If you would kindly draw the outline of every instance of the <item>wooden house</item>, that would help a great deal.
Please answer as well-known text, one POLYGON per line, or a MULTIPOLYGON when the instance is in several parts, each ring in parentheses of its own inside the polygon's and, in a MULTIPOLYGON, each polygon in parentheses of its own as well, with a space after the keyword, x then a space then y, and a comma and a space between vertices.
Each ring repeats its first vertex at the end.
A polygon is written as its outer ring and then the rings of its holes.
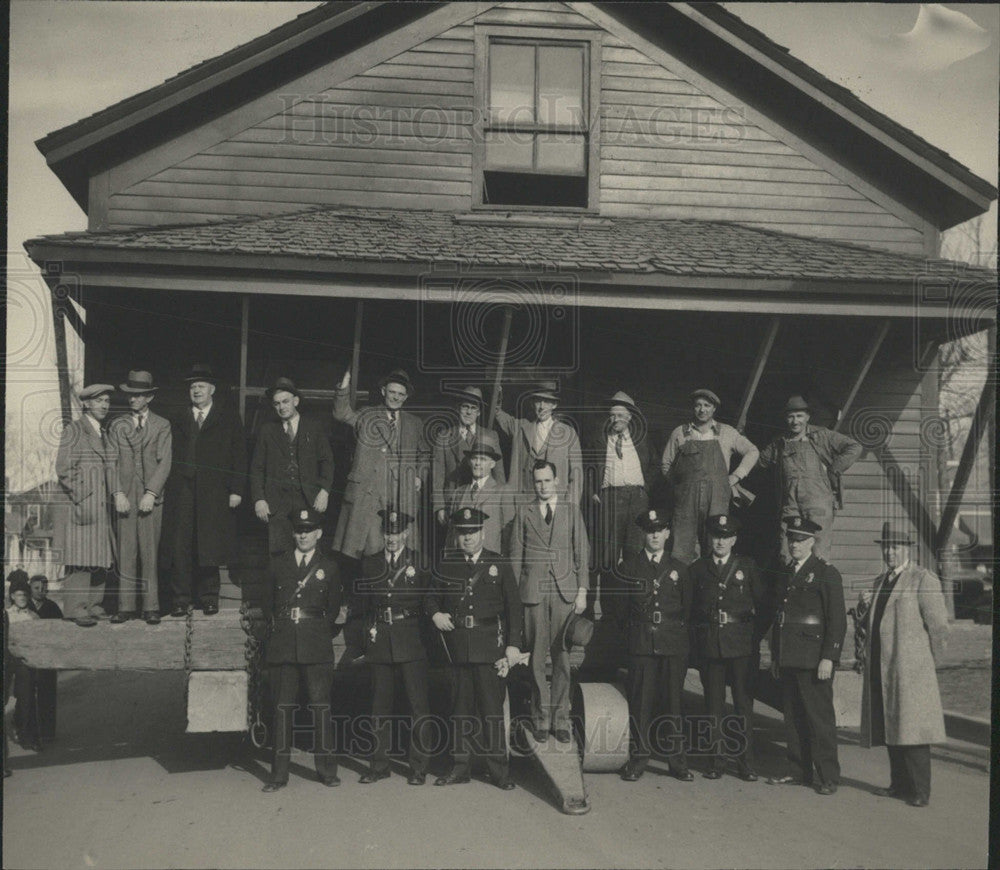
MULTIPOLYGON (((782 429, 781 406, 791 392, 806 392, 821 409, 814 420, 852 433, 867 449, 847 476, 833 559, 852 583, 874 575, 880 564, 873 540, 884 517, 908 518, 920 532, 925 560, 939 547, 954 518, 949 494, 937 491, 935 361, 937 344, 994 322, 996 273, 936 260, 941 231, 986 211, 998 191, 945 153, 875 110, 715 4, 334 2, 39 141, 48 163, 89 216, 88 231, 31 239, 25 246, 52 286, 56 331, 79 330, 86 344, 86 380, 117 382, 130 367, 150 368, 163 385, 160 408, 184 402, 183 376, 194 361, 212 364, 231 389, 252 437, 265 387, 280 374, 303 385, 311 410, 327 418, 332 389, 349 366, 363 392, 393 365, 409 369, 417 388, 410 404, 434 423, 444 417, 448 390, 468 381, 491 382, 505 340, 505 406, 514 408, 519 385, 542 375, 559 379, 565 412, 585 424, 618 388, 635 396, 656 443, 689 415, 689 390, 710 385, 724 400, 720 414, 761 446, 782 429), (87 309, 84 328, 67 297, 87 309)), ((753 520, 768 541, 774 520, 763 478, 753 520)), ((993 414, 991 381, 980 404, 980 423, 993 414)), ((63 352, 63 406, 69 414, 69 385, 63 352)))

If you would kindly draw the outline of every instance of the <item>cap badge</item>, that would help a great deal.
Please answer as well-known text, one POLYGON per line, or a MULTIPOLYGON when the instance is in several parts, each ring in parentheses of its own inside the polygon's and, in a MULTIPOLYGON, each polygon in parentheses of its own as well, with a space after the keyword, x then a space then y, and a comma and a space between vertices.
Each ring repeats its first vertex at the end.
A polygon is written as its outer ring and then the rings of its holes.
POLYGON ((471 519, 471 510, 467 508, 463 511, 463 517, 466 521, 471 519))
POLYGON ((305 509, 300 512, 300 519, 305 520, 309 519, 308 518, 308 513, 305 509))
POLYGON ((795 517, 793 521, 793 526, 797 528, 801 527, 802 521, 800 517, 795 517))
POLYGON ((392 523, 396 523, 398 519, 398 517, 397 512, 394 511, 389 513, 389 521, 392 523))
POLYGON ((658 520, 657 513, 655 510, 650 510, 648 516, 649 520, 654 521, 658 520))
POLYGON ((719 517, 718 522, 719 525, 725 527, 727 523, 727 517, 723 515, 719 517))

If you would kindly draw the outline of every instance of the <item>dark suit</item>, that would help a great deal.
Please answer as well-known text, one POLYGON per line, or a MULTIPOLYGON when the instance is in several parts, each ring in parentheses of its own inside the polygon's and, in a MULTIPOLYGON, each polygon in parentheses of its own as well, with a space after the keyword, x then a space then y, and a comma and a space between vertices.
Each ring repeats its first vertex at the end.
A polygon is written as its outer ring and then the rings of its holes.
POLYGON ((836 719, 833 703, 833 678, 822 680, 817 679, 817 666, 822 659, 829 659, 836 665, 840 658, 846 627, 846 614, 842 580, 837 569, 812 554, 796 573, 791 566, 779 576, 775 625, 772 632, 772 658, 779 663, 789 760, 800 768, 803 780, 812 782, 814 764, 821 783, 838 785, 840 772, 837 754, 836 719))
POLYGON ((196 423, 191 405, 173 421, 172 439, 173 461, 165 501, 164 540, 173 542, 171 553, 173 567, 172 586, 175 605, 185 606, 190 604, 196 575, 198 583, 198 598, 203 606, 218 603, 220 565, 230 564, 236 553, 236 511, 229 506, 230 495, 244 495, 246 471, 246 445, 241 421, 232 410, 215 401, 199 429, 196 423))
POLYGON ((752 558, 731 553, 721 568, 711 554, 700 558, 689 567, 693 588, 692 622, 696 661, 699 668, 707 710, 712 720, 712 744, 714 748, 714 769, 721 770, 724 754, 736 755, 741 766, 753 766, 752 731, 752 706, 755 671, 758 665, 757 651, 762 634, 760 627, 764 619, 766 592, 760 573, 752 558), (726 753, 720 728, 724 711, 727 676, 732 688, 733 705, 741 733, 725 735, 734 751, 726 753))
POLYGON ((272 668, 275 713, 272 781, 285 782, 288 778, 293 729, 293 720, 300 678, 306 684, 313 721, 313 747, 317 771, 321 777, 336 775, 337 765, 331 739, 330 700, 334 658, 331 640, 338 630, 335 624, 342 598, 341 583, 336 563, 315 549, 307 566, 302 569, 297 563, 297 549, 280 555, 272 560, 262 602, 265 617, 271 620, 273 627, 266 646, 266 664, 272 668))
POLYGON ((462 552, 448 551, 438 566, 426 605, 428 616, 439 612, 451 615, 455 629, 438 633, 446 645, 454 676, 452 718, 454 730, 453 774, 464 777, 470 773, 473 744, 482 749, 491 776, 497 783, 507 779, 508 767, 503 738, 503 705, 506 689, 505 681, 496 674, 494 663, 504 656, 508 646, 522 649, 522 609, 514 579, 508 566, 499 555, 483 549, 475 565, 467 563, 462 552))
POLYGON ((525 607, 525 637, 531 653, 533 727, 544 731, 570 729, 570 671, 569 654, 562 643, 562 631, 565 621, 573 610, 578 588, 589 588, 589 544, 582 515, 576 501, 567 501, 560 496, 553 511, 551 524, 547 524, 537 499, 516 509, 511 535, 510 554, 511 569, 518 584, 521 600, 525 607), (551 689, 546 680, 546 655, 551 657, 551 689))
POLYGON ((283 552, 293 546, 292 530, 288 515, 291 510, 300 510, 312 506, 320 490, 331 491, 334 474, 334 462, 329 440, 318 422, 300 414, 294 441, 289 439, 280 420, 267 420, 261 427, 253 453, 250 469, 251 500, 254 504, 261 499, 267 501, 269 513, 268 528, 269 549, 271 553, 283 552))
POLYGON ((395 555, 395 566, 391 568, 391 555, 384 551, 362 559, 361 576, 354 582, 354 598, 362 618, 365 634, 365 660, 371 666, 372 712, 376 742, 372 760, 372 770, 380 773, 389 769, 388 753, 394 698, 394 686, 397 675, 401 678, 411 715, 410 767, 416 773, 426 773, 428 762, 428 733, 430 710, 428 696, 427 656, 422 637, 422 621, 427 619, 424 606, 430 578, 417 567, 411 550, 406 549, 395 555))
POLYGON ((685 565, 662 552, 658 565, 652 562, 646 549, 628 557, 620 567, 618 577, 624 589, 628 666, 628 692, 630 727, 630 760, 641 770, 649 759, 652 742, 667 759, 673 772, 682 772, 688 768, 684 743, 681 701, 689 651, 689 621, 692 597, 690 576, 685 565), (654 712, 665 715, 664 726, 652 729, 654 712))

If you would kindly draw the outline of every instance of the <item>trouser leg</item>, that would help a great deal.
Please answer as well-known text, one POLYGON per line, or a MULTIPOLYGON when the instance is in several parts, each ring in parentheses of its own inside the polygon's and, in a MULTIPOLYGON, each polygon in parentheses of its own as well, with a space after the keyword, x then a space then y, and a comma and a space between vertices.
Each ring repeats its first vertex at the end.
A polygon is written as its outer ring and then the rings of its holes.
POLYGON ((526 644, 531 653, 530 663, 531 675, 531 689, 530 708, 533 727, 547 732, 551 726, 549 715, 549 694, 545 663, 547 654, 548 626, 548 610, 544 599, 540 604, 524 606, 524 628, 526 644))
POLYGON ((337 758, 334 752, 332 736, 331 705, 331 692, 333 669, 333 664, 323 662, 303 666, 304 675, 310 707, 313 718, 313 750, 316 771, 321 778, 335 776, 337 772, 337 758))
POLYGON ((274 742, 272 758, 271 782, 287 782, 289 775, 290 760, 293 732, 293 718, 297 703, 299 672, 298 666, 294 664, 284 664, 274 667, 273 680, 275 697, 274 712, 274 742))
POLYGON ((37 696, 37 711, 40 737, 43 741, 50 742, 55 740, 57 707, 57 670, 36 670, 37 696))
POLYGON ((754 766, 751 675, 752 671, 752 656, 742 656, 724 660, 729 674, 736 720, 735 724, 739 733, 733 737, 739 741, 740 748, 736 755, 737 763, 742 766, 754 766))
POLYGON ((903 747, 895 745, 886 745, 890 768, 890 788, 904 795, 912 795, 913 790, 903 756, 903 747))
POLYGON ((428 667, 425 659, 405 663, 400 666, 403 683, 411 716, 411 725, 409 759, 411 769, 414 773, 423 774, 427 772, 430 748, 430 710, 428 696, 428 667))
POLYGON ((508 765, 503 737, 504 718, 503 713, 503 701, 506 688, 505 683, 497 674, 493 666, 488 664, 473 665, 473 675, 476 701, 482 726, 480 734, 483 754, 488 772, 495 782, 501 782, 508 777, 508 765))
POLYGON ((141 611, 159 611, 158 555, 161 535, 163 504, 155 506, 150 514, 139 518, 138 527, 138 551, 140 566, 138 591, 141 599, 141 611))
POLYGON ((118 580, 118 613, 136 611, 139 582, 139 544, 138 539, 139 531, 138 504, 131 504, 129 513, 125 516, 116 516, 118 548, 117 568, 118 580))
POLYGON ((798 768, 799 775, 805 783, 813 782, 813 764, 812 751, 801 694, 799 678, 800 670, 783 668, 780 672, 788 760, 793 769, 798 768))
POLYGON ((194 481, 180 476, 173 509, 176 521, 172 563, 171 582, 173 601, 175 606, 187 607, 191 602, 197 551, 195 533, 195 510, 194 481))
POLYGON ((109 567, 97 567, 91 571, 88 598, 88 611, 93 615, 103 615, 105 611, 104 605, 106 590, 111 572, 109 567))
POLYGON ((454 666, 454 692, 452 708, 453 742, 453 774, 458 777, 468 777, 471 772, 471 746, 472 738, 478 731, 480 726, 475 717, 475 690, 473 666, 468 664, 454 666))
POLYGON ((683 686, 686 670, 686 656, 665 656, 659 658, 657 669, 657 693, 661 702, 661 716, 655 732, 655 744, 666 758, 672 771, 677 772, 686 771, 688 767, 685 743, 682 710, 682 698, 683 686))
POLYGON ((574 606, 563 601, 556 592, 548 595, 550 612, 548 622, 549 641, 548 646, 551 661, 550 712, 549 716, 553 730, 570 730, 570 690, 571 684, 570 657, 562 642, 562 627, 574 606))
POLYGON ((90 591, 91 577, 91 570, 84 566, 67 566, 67 573, 63 581, 63 605, 64 619, 75 619, 87 615, 90 591))
POLYGON ((699 513, 697 485, 689 485, 679 490, 673 516, 671 537, 673 557, 684 564, 690 564, 698 557, 699 549, 700 514, 699 513))
POLYGON ((724 712, 725 694, 725 660, 719 659, 705 659, 701 668, 700 673, 707 710, 711 723, 712 769, 721 770, 724 765, 724 759, 721 734, 721 720, 724 712))
POLYGON ((630 656, 629 660, 627 681, 630 737, 630 761, 641 769, 645 767, 650 755, 650 728, 656 690, 655 659, 651 656, 630 656))
POLYGON ((894 747, 899 751, 900 763, 905 770, 910 789, 911 796, 929 798, 931 787, 931 770, 930 747, 928 743, 920 745, 909 745, 894 747))
POLYGON ((17 660, 15 667, 14 691, 15 701, 14 720, 19 739, 23 746, 36 746, 40 740, 37 711, 36 682, 36 672, 21 660, 17 660))
POLYGON ((391 716, 393 709, 395 675, 393 666, 385 663, 371 663, 370 668, 372 699, 372 722, 375 735, 375 745, 370 766, 374 772, 383 773, 389 769, 388 751, 391 739, 391 716))
POLYGON ((197 570, 198 582, 198 601, 203 608, 210 605, 218 607, 221 580, 219 566, 199 566, 197 570))
POLYGON ((813 670, 804 670, 800 672, 799 682, 812 753, 812 757, 821 782, 834 785, 839 785, 840 773, 837 748, 836 717, 833 702, 833 679, 819 680, 813 670))

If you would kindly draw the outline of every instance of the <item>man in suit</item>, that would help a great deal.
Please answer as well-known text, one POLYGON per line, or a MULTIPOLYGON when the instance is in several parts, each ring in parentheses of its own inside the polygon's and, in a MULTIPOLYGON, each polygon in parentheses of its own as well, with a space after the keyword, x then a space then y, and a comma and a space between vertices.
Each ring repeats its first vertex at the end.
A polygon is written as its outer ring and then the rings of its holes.
POLYGON ((110 620, 114 623, 121 623, 137 617, 140 611, 148 624, 154 625, 160 622, 159 607, 158 558, 162 521, 164 490, 171 466, 172 436, 169 422, 148 408, 158 389, 150 372, 133 370, 119 389, 127 395, 131 413, 115 418, 107 429, 117 451, 118 490, 114 493, 117 521, 119 592, 117 613, 110 620))
POLYGON ((540 460, 551 462, 559 479, 566 485, 565 499, 579 506, 583 487, 583 473, 581 449, 577 432, 569 423, 556 419, 554 413, 559 403, 555 382, 542 382, 527 397, 532 400, 534 419, 515 418, 497 405, 496 424, 511 440, 512 446, 509 484, 513 490, 530 496, 534 492, 533 473, 536 462, 540 460))
POLYGON ((642 415, 629 395, 619 390, 612 396, 607 421, 589 442, 587 454, 594 464, 596 475, 588 476, 589 504, 587 508, 592 545, 591 582, 587 612, 592 615, 599 585, 602 614, 616 619, 620 614, 622 591, 616 584, 615 572, 620 560, 643 547, 642 534, 633 519, 649 507, 648 491, 653 479, 652 453, 642 415))
POLYGON ((278 419, 264 422, 261 427, 253 453, 250 469, 251 496, 257 518, 268 525, 269 552, 274 555, 289 548, 292 543, 291 530, 286 517, 309 506, 321 515, 326 512, 334 475, 334 462, 329 440, 318 422, 299 413, 300 392, 290 378, 279 377, 267 393, 278 419))
MULTIPOLYGON (((761 468, 774 468, 778 495, 780 516, 797 515, 807 518, 821 526, 814 547, 814 554, 828 560, 831 548, 834 517, 839 503, 842 507, 841 475, 851 467, 862 454, 862 446, 852 438, 825 428, 810 424, 811 407, 801 395, 789 397, 785 407, 786 432, 778 436, 760 452, 758 464, 761 468)), ((781 551, 786 560, 788 555, 783 537, 781 551)))
MULTIPOLYGON (((484 429, 464 451, 464 461, 468 465, 471 475, 469 482, 460 485, 452 491, 449 503, 449 516, 464 507, 477 508, 485 514, 483 529, 484 545, 487 550, 498 553, 507 552, 506 542, 513 516, 513 508, 510 491, 493 476, 496 467, 502 460, 497 435, 491 431, 484 429)), ((447 549, 457 549, 457 542, 453 533, 448 536, 447 549)))
POLYGON ((96 625, 96 620, 106 615, 102 605, 108 569, 112 566, 114 551, 111 504, 113 493, 119 490, 117 479, 117 456, 114 444, 101 424, 110 410, 110 396, 115 387, 108 384, 91 384, 78 393, 84 410, 80 418, 66 425, 61 435, 55 468, 60 488, 72 503, 67 526, 64 559, 66 574, 63 580, 65 617, 84 627, 96 625))
POLYGON ((890 785, 874 789, 875 796, 903 798, 913 807, 927 807, 931 788, 930 744, 947 741, 936 668, 943 660, 948 634, 947 613, 940 582, 933 573, 911 562, 912 539, 909 531, 885 521, 879 540, 886 571, 873 582, 873 589, 861 592, 861 600, 867 607, 861 729, 862 747, 886 745, 890 767, 890 785))
POLYGON ((394 707, 394 688, 397 678, 401 681, 410 711, 410 743, 408 784, 421 785, 425 783, 428 764, 430 710, 428 696, 427 654, 422 641, 421 620, 426 619, 425 604, 429 580, 427 574, 419 568, 406 542, 413 517, 391 508, 378 512, 383 524, 384 551, 363 558, 360 577, 354 582, 354 599, 360 611, 365 631, 365 661, 370 666, 372 695, 372 713, 376 741, 370 769, 360 779, 361 784, 369 784, 390 777, 388 753, 391 733, 391 717, 394 707))
POLYGON ((838 570, 814 554, 815 535, 821 530, 818 524, 804 517, 796 515, 785 518, 787 544, 793 562, 779 575, 776 616, 771 639, 772 671, 781 683, 789 763, 797 773, 767 779, 768 784, 812 784, 819 795, 833 795, 838 788, 840 775, 832 684, 836 664, 839 660, 846 631, 846 614, 842 581, 838 570))
POLYGON ((714 417, 721 404, 719 397, 711 390, 699 389, 690 394, 693 404, 693 420, 674 429, 663 452, 661 468, 664 477, 671 483, 674 507, 672 520, 673 556, 687 565, 708 549, 704 525, 709 516, 727 514, 736 486, 754 468, 759 456, 758 449, 733 427, 716 421, 714 417), (731 457, 734 453, 741 457, 737 468, 730 473, 731 457))
POLYGON ((628 654, 628 696, 630 727, 630 759, 620 773, 625 781, 637 781, 643 774, 650 758, 652 742, 667 757, 671 774, 682 782, 692 781, 685 750, 681 700, 689 653, 689 623, 692 595, 690 578, 686 566, 666 553, 665 546, 670 536, 670 522, 664 514, 654 509, 641 514, 634 520, 645 536, 643 548, 627 557, 619 569, 626 601, 624 612, 628 654), (665 718, 654 720, 653 712, 660 709, 665 718), (654 722, 667 724, 667 729, 653 728, 654 722))
MULTIPOLYGON (((480 434, 489 437, 493 433, 483 428, 480 422, 483 404, 482 390, 475 386, 466 386, 459 391, 457 409, 458 425, 450 426, 438 435, 432 447, 431 460, 431 505, 440 526, 447 528, 455 491, 471 482, 472 474, 467 457, 467 451, 479 438, 480 434)), ((501 487, 506 481, 502 460, 499 455, 492 468, 491 476, 501 487)), ((499 440, 496 444, 499 453, 499 440)))
MULTIPOLYGON (((350 373, 346 371, 334 398, 333 419, 354 428, 355 450, 332 547, 349 559, 358 560, 364 555, 379 551, 382 547, 382 532, 378 512, 392 504, 399 510, 418 518, 422 490, 428 471, 429 452, 419 418, 401 409, 413 391, 409 376, 401 370, 394 370, 382 379, 380 385, 381 403, 358 411, 352 408, 349 397, 350 373)), ((420 525, 415 521, 410 536, 410 547, 416 551, 420 549, 420 525)))
POLYGON ((693 587, 692 623, 695 655, 699 669, 707 711, 712 721, 713 758, 711 768, 704 774, 707 779, 720 779, 724 770, 726 746, 734 749, 739 777, 748 782, 757 781, 753 754, 752 707, 755 671, 758 663, 757 651, 766 625, 766 589, 753 558, 733 553, 740 527, 739 520, 726 514, 708 518, 707 529, 711 551, 694 562, 689 569, 693 587), (737 730, 722 728, 727 678, 731 687, 737 730))
POLYGON ((447 552, 438 566, 426 608, 446 648, 453 672, 452 719, 454 740, 451 772, 435 780, 437 787, 470 782, 473 747, 477 746, 483 750, 490 782, 502 790, 513 790, 503 738, 505 678, 509 668, 522 662, 522 612, 516 585, 508 564, 497 553, 484 549, 482 530, 485 515, 476 508, 463 508, 451 516, 459 550, 447 552))
POLYGON ((220 582, 219 566, 231 563, 236 551, 236 510, 242 502, 246 473, 246 446, 241 422, 233 410, 214 400, 217 379, 209 366, 196 364, 186 379, 189 386, 190 405, 173 423, 173 460, 166 501, 171 533, 163 536, 173 542, 171 554, 173 605, 171 617, 185 617, 191 607, 192 597, 195 592, 205 615, 217 614, 220 582))
POLYGON ((305 684, 313 723, 313 751, 319 780, 328 787, 338 786, 337 761, 332 743, 331 695, 334 661, 332 640, 338 632, 342 587, 336 563, 318 551, 317 544, 322 534, 320 514, 311 508, 304 508, 288 516, 296 546, 272 559, 262 602, 262 611, 273 626, 266 645, 265 663, 272 669, 275 713, 271 777, 261 790, 271 794, 288 784, 293 734, 293 721, 300 681, 305 684))
POLYGON ((510 560, 513 574, 518 583, 521 600, 525 607, 524 619, 526 643, 531 652, 532 689, 531 694, 532 733, 536 741, 545 742, 551 729, 559 743, 570 743, 570 655, 562 641, 564 624, 571 613, 584 613, 589 585, 589 544, 579 503, 559 492, 559 480, 552 462, 538 459, 533 470, 535 500, 517 507, 511 533, 510 560), (551 689, 546 680, 546 655, 551 655, 551 689))

